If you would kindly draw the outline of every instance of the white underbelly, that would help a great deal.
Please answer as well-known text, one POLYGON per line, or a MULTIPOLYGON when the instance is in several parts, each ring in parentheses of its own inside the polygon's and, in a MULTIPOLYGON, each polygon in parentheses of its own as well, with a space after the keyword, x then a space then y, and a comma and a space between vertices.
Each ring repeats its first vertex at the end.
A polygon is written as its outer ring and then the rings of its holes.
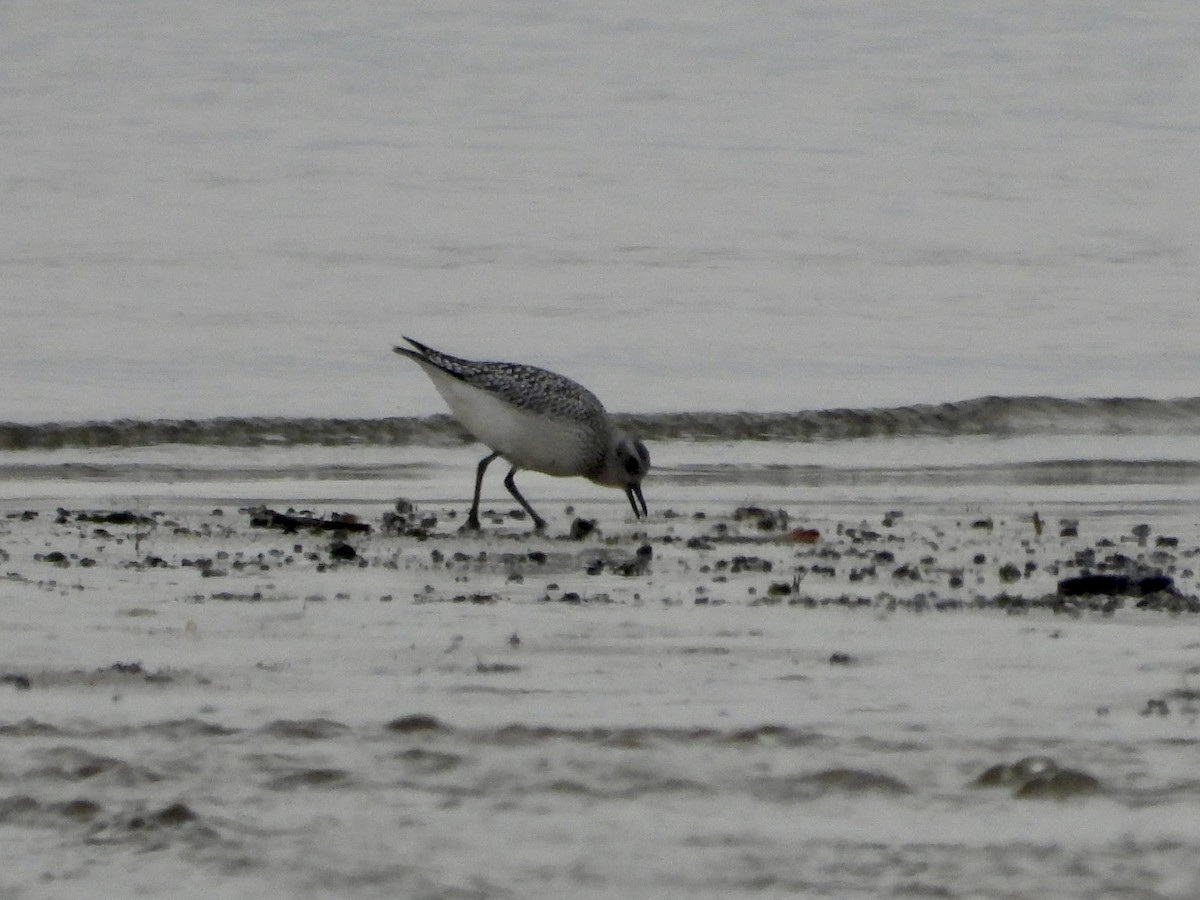
POLYGON ((431 367, 423 367, 428 371, 435 386, 459 422, 477 439, 520 468, 561 476, 581 475, 594 461, 597 454, 595 448, 589 445, 592 438, 587 430, 568 421, 546 418, 511 406, 487 391, 481 390, 431 367))

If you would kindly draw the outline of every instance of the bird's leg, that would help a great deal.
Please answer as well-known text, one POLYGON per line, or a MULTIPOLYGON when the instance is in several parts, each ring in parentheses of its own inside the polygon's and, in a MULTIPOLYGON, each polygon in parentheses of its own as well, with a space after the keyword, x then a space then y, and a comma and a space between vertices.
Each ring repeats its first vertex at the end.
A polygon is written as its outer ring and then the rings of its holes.
POLYGON ((463 525, 462 530, 467 531, 479 531, 481 527, 478 515, 482 483, 485 471, 490 463, 500 455, 498 452, 493 452, 481 460, 478 465, 474 493, 473 502, 465 524, 463 525))
POLYGON ((525 511, 529 514, 533 521, 535 530, 542 531, 546 528, 546 521, 539 516, 520 493, 515 484, 514 477, 519 468, 514 465, 504 480, 504 483, 510 493, 518 502, 525 511))

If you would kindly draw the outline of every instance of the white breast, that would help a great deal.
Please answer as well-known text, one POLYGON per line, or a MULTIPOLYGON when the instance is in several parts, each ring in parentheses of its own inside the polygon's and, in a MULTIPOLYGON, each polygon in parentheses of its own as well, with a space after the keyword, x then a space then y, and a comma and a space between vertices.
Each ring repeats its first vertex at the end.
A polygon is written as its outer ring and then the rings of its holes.
POLYGON ((499 453, 516 466, 557 476, 580 475, 597 458, 596 437, 578 425, 567 420, 547 418, 512 406, 488 391, 470 385, 430 365, 421 364, 434 385, 460 423, 478 440, 499 453))

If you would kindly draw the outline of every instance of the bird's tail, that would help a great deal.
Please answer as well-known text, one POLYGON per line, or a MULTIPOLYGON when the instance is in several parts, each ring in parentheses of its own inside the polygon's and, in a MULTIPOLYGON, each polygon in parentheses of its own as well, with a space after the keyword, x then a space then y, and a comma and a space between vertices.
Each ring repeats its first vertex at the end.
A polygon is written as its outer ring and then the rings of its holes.
POLYGON ((428 361, 432 351, 429 347, 411 338, 404 336, 403 339, 417 349, 414 350, 401 346, 394 346, 393 349, 396 353, 418 361, 428 361))

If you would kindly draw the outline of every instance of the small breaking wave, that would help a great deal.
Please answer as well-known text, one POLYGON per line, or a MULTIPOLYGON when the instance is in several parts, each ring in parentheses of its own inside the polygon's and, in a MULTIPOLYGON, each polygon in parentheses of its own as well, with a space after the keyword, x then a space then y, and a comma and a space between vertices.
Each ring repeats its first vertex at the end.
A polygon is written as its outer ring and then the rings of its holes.
MULTIPOLYGON (((882 408, 838 409, 767 413, 749 412, 678 412, 614 415, 617 422, 647 440, 812 442, 863 439, 976 436, 1007 437, 1042 435, 1200 435, 1200 397, 1174 399, 1015 397, 990 396, 963 401, 882 408)), ((43 450, 156 446, 168 444, 199 446, 454 446, 473 441, 469 434, 449 415, 355 419, 255 417, 198 419, 119 420, 75 423, 0 423, 0 450, 43 450)))

